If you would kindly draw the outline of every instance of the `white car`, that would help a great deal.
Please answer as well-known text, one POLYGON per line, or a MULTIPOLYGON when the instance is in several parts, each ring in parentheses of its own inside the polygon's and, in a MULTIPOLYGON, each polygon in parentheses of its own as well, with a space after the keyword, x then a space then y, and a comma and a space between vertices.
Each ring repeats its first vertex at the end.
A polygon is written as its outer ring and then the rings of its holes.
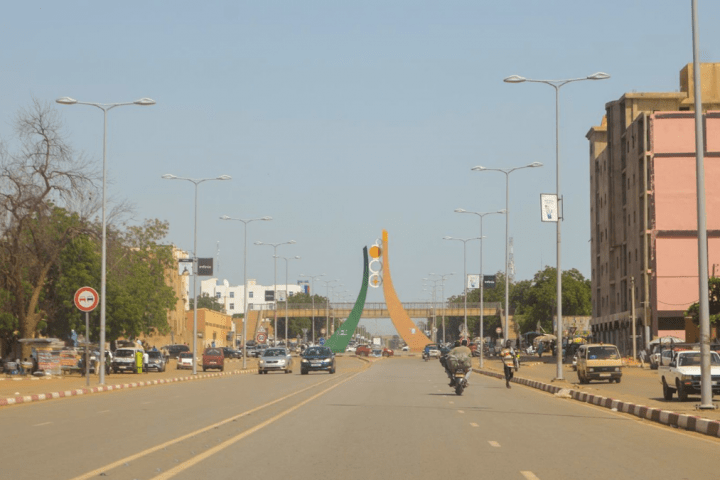
POLYGON ((409 351, 410 349, 408 345, 404 345, 406 346, 403 346, 401 350, 404 351, 409 351))
POLYGON ((176 369, 193 369, 193 364, 194 358, 192 352, 181 352, 178 356, 176 369))
POLYGON ((259 358, 258 365, 258 374, 267 374, 268 371, 282 371, 285 373, 292 373, 293 360, 288 350, 284 348, 276 347, 278 348, 267 348, 259 358))
POLYGON ((351 353, 355 353, 356 349, 356 347, 352 345, 350 345, 346 348, 346 352, 351 353))

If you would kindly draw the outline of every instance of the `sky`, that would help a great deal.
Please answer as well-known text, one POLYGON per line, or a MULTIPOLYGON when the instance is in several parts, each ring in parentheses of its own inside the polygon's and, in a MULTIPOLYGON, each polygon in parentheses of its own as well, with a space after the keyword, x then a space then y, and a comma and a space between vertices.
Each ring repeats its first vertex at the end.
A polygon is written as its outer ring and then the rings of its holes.
MULTIPOLYGON (((565 203, 562 230, 562 270, 574 269, 591 278, 588 129, 601 123, 605 104, 629 92, 677 92, 680 69, 692 60, 691 1, 668 0, 611 0, 591 5, 573 0, 491 2, 475 0, 368 0, 154 2, 32 1, 7 3, 0 18, 0 138, 12 147, 12 118, 35 99, 55 105, 63 117, 67 140, 75 149, 102 164, 103 117, 99 108, 53 103, 65 95, 84 102, 121 103, 148 97, 158 102, 153 106, 121 106, 108 112, 108 198, 132 202, 136 210, 129 223, 158 218, 170 223, 166 242, 192 252, 194 243, 195 187, 191 182, 160 179, 165 173, 198 180, 228 174, 233 180, 202 182, 197 189, 197 256, 215 258, 215 276, 243 284, 243 223, 218 219, 223 215, 246 220, 270 215, 274 220, 247 224, 247 276, 264 285, 275 282, 273 249, 253 243, 297 242, 277 247, 278 256, 302 258, 288 262, 289 283, 303 279, 299 275, 325 275, 314 282, 317 294, 329 293, 322 280, 333 280, 352 302, 362 282, 362 247, 373 245, 387 229, 392 280, 401 301, 430 301, 433 286, 423 286, 430 273, 447 274, 445 297, 463 293, 463 272, 480 273, 480 242, 443 241, 443 237, 472 238, 480 236, 479 216, 454 213, 457 208, 483 213, 506 208, 505 174, 470 171, 475 166, 504 169, 540 162, 545 166, 514 171, 509 177, 508 214, 516 281, 528 279, 546 266, 556 266, 556 226, 540 222, 540 193, 556 193, 555 89, 541 83, 504 84, 503 78, 515 74, 534 79, 570 79, 605 71, 611 79, 571 83, 560 90, 560 191, 565 203)), ((505 215, 487 215, 483 222, 483 271, 488 275, 504 270, 505 215)), ((705 62, 720 61, 719 2, 699 2, 700 59, 705 62)), ((383 302, 382 289, 370 290, 367 302, 383 302)), ((285 283, 285 261, 279 260, 276 283, 285 283)))

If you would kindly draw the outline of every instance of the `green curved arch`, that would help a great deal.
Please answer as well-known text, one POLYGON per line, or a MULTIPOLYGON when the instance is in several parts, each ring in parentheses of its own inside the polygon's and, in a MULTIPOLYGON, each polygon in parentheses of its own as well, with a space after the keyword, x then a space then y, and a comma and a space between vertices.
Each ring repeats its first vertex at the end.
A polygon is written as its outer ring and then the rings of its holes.
POLYGON ((362 315, 367 293, 369 281, 369 272, 368 251, 367 247, 363 247, 364 265, 364 269, 361 289, 353 308, 347 319, 343 322, 335 333, 326 341, 325 346, 329 347, 334 353, 341 353, 345 351, 352 336, 356 329, 362 315))

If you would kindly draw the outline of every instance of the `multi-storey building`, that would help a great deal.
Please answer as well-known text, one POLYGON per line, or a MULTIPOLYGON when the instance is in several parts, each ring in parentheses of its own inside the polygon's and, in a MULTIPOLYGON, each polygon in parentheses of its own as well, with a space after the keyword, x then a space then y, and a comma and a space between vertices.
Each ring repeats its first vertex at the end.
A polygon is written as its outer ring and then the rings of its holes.
MULTIPOLYGON (((290 284, 286 285, 268 286, 258 285, 254 279, 248 279, 248 310, 266 310, 274 308, 273 291, 277 291, 277 301, 283 302, 285 298, 285 292, 289 296, 299 293, 308 293, 307 281, 298 282, 297 286, 290 284)), ((225 306, 225 310, 228 315, 240 314, 244 313, 244 306, 243 301, 244 290, 243 285, 231 286, 227 280, 220 280, 216 278, 201 281, 201 294, 214 297, 225 306)))
MULTIPOLYGON (((593 315, 591 324, 595 340, 615 343, 627 353, 632 349, 632 319, 635 319, 638 347, 657 335, 685 335, 684 311, 699 299, 695 155, 694 86, 692 65, 688 64, 680 71, 680 91, 663 93, 629 93, 605 105, 606 112, 601 125, 591 128, 587 135, 590 146, 590 203, 593 315)), ((708 244, 711 273, 720 274, 713 266, 720 262, 720 189, 714 188, 720 181, 720 64, 701 64, 703 118, 708 244)))

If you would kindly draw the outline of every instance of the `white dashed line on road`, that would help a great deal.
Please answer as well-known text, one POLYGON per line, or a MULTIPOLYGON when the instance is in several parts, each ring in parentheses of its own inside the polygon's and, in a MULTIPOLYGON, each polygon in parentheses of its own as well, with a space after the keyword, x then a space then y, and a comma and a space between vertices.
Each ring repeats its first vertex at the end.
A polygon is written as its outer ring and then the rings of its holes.
POLYGON ((480 426, 476 423, 471 423, 469 424, 473 427, 478 427, 480 426))
POLYGON ((539 480, 539 476, 538 478, 536 475, 529 471, 521 471, 520 473, 528 480, 539 480))
POLYGON ((499 449, 500 445, 498 442, 494 441, 489 441, 489 444, 493 447, 498 447, 499 449))
POLYGON ((466 413, 462 410, 458 410, 458 413, 462 414, 466 413))
POLYGON ((43 423, 42 423, 34 425, 34 427, 42 426, 51 424, 53 422, 45 422, 43 423))

